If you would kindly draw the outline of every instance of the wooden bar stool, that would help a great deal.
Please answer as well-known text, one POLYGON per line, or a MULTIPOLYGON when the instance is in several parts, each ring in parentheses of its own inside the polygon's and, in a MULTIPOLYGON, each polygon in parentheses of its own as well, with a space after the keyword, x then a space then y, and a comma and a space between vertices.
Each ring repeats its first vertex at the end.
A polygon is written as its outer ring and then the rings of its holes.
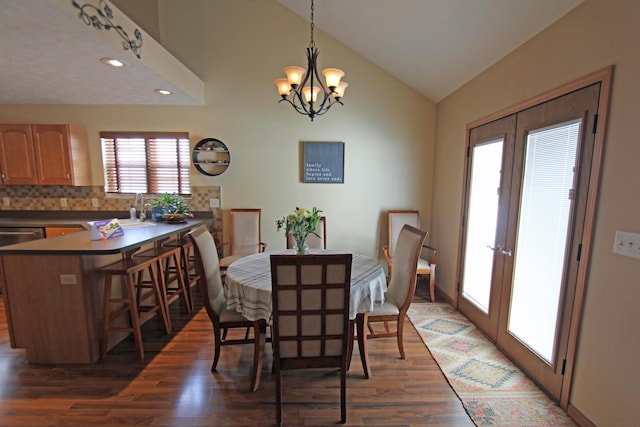
POLYGON ((171 332, 171 327, 165 306, 164 299, 156 269, 157 258, 145 257, 136 258, 132 256, 139 248, 124 253, 122 260, 99 269, 105 276, 102 328, 102 338, 100 344, 100 357, 102 358, 106 355, 109 332, 129 332, 133 334, 139 358, 144 359, 144 351, 140 326, 147 320, 159 312, 165 327, 166 334, 171 332), (122 278, 122 284, 124 288, 124 295, 117 297, 112 296, 113 276, 118 276, 122 278), (138 287, 138 278, 146 269, 150 276, 150 287, 138 287), (113 321, 129 313, 130 326, 112 326, 113 321), (118 303, 119 307, 112 311, 110 305, 118 303), (144 304, 148 301, 153 301, 148 304, 144 304))
MULTIPOLYGON (((198 271, 192 241, 186 237, 187 232, 183 232, 178 236, 177 240, 162 244, 165 247, 175 247, 179 248, 180 252, 181 265, 180 266, 183 275, 188 297, 192 308, 195 307, 194 299, 192 289, 198 282, 200 275, 198 271)), ((170 266, 168 270, 173 271, 176 267, 170 266)))
MULTIPOLYGON (((156 273, 159 279, 168 319, 170 318, 169 305, 181 297, 183 298, 186 309, 188 313, 192 313, 192 305, 182 268, 182 260, 181 247, 173 245, 164 245, 170 239, 168 238, 155 241, 154 248, 133 255, 134 259, 141 258, 155 258, 156 273)), ((140 275, 138 281, 139 286, 149 286, 150 281, 144 281, 140 275)))

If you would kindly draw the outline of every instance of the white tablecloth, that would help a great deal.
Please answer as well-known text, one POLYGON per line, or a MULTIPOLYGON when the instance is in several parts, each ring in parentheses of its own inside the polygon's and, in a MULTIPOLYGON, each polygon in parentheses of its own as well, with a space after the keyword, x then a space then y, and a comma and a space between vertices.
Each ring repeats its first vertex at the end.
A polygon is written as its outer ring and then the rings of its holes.
MULTIPOLYGON (((244 257, 232 263, 226 271, 226 286, 227 308, 242 313, 248 320, 270 319, 272 310, 271 289, 270 252, 265 252, 244 257)), ((383 268, 372 258, 358 254, 353 254, 352 265, 350 295, 350 319, 355 319, 357 313, 366 313, 372 311, 375 304, 381 304, 384 300, 384 293, 386 289, 386 279, 383 268)), ((309 250, 310 254, 321 254, 344 253, 339 251, 327 250, 309 250)), ((282 254, 294 254, 292 250, 273 253, 282 254)))

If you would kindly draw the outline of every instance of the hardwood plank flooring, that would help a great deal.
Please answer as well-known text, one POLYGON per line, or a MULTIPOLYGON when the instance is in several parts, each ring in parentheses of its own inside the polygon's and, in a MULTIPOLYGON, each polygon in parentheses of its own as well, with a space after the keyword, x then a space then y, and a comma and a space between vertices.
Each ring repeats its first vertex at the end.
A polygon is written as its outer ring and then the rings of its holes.
MULTIPOLYGON (((196 305, 193 315, 187 315, 178 302, 171 307, 174 331, 171 335, 164 335, 159 321, 153 319, 142 327, 146 358, 143 362, 137 358, 133 340, 128 339, 109 352, 105 359, 91 365, 31 365, 26 362, 24 350, 10 348, 3 300, 0 296, 0 426, 79 426, 106 425, 195 426, 266 426, 275 425, 274 378, 271 372, 271 354, 267 355, 259 391, 249 391, 252 359, 252 346, 227 346, 222 349, 217 373, 210 373, 213 341, 211 325, 201 303, 196 305)), ((347 385, 347 425, 386 426, 473 426, 464 409, 408 320, 405 335, 406 360, 400 360, 394 338, 368 341, 373 375, 369 380, 364 379, 356 345, 347 385)), ((283 424, 294 426, 315 426, 339 424, 339 372, 328 370, 306 370, 284 372, 283 424)))

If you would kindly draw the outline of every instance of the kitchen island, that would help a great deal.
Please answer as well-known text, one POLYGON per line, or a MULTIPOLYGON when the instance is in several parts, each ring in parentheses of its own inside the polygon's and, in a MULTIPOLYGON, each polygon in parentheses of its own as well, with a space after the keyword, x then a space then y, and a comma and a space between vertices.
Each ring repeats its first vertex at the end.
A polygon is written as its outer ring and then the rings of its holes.
MULTIPOLYGON (((48 239, 36 240, 8 246, 0 247, 0 252, 7 318, 12 348, 22 348, 26 350, 26 358, 31 363, 92 363, 98 360, 104 279, 98 269, 122 258, 124 253, 139 247, 150 246, 157 240, 184 232, 207 221, 195 219, 179 224, 155 223, 124 228, 124 235, 102 241, 90 239, 91 231, 83 231, 48 239)), ((121 341, 127 334, 115 335, 108 344, 109 348, 121 341)))

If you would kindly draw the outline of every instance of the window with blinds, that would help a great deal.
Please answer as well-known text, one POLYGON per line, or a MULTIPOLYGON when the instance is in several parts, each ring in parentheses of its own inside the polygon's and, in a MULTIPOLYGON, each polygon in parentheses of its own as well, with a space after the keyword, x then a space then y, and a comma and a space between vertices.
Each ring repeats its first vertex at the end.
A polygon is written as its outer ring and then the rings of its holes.
POLYGON ((183 195, 190 195, 190 156, 188 132, 100 132, 105 178, 105 193, 119 194, 124 193, 177 193, 183 195))

